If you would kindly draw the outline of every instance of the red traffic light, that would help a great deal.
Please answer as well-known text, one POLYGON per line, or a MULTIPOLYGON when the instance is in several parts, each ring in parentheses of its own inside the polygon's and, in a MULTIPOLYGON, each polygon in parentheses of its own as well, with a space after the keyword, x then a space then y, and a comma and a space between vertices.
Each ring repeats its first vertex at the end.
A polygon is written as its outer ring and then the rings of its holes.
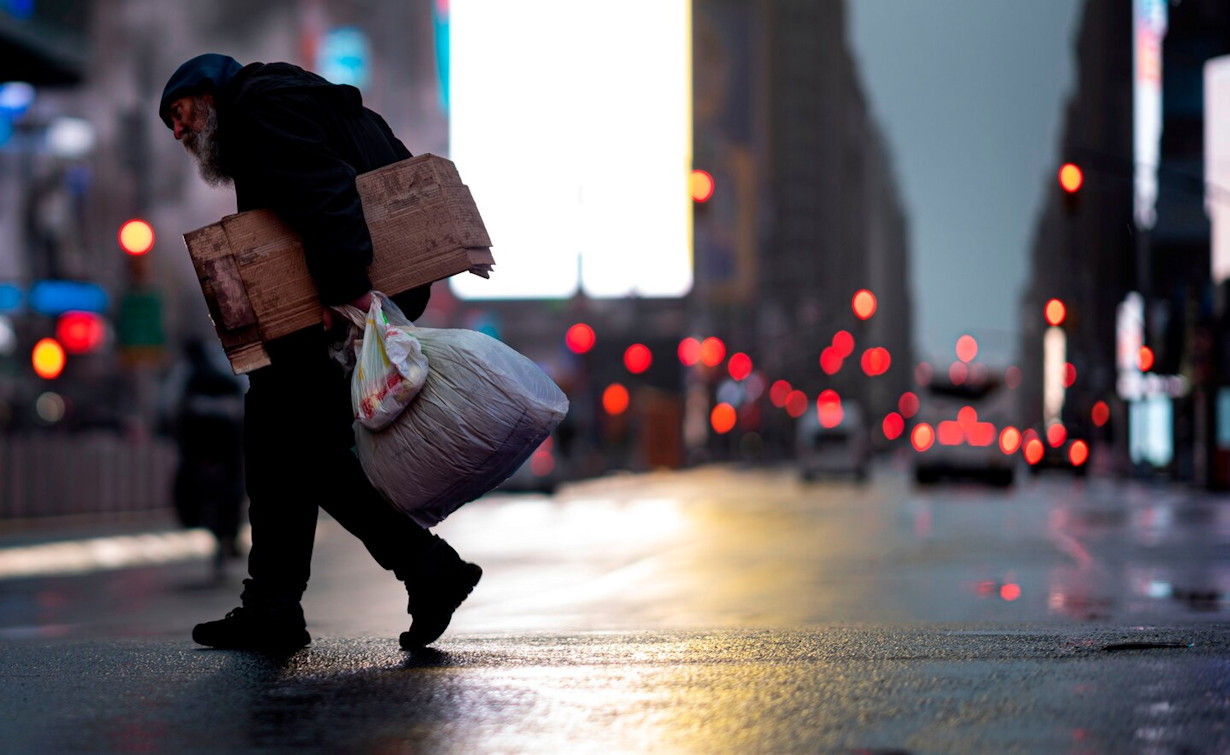
POLYGON ((119 244, 128 255, 139 256, 146 254, 153 246, 155 237, 153 229, 146 221, 138 219, 131 219, 122 225, 118 234, 119 244))
POLYGON ((1083 173, 1079 167, 1072 163, 1066 163, 1060 168, 1059 175, 1059 182, 1064 191, 1074 195, 1081 187, 1083 183, 1083 173))

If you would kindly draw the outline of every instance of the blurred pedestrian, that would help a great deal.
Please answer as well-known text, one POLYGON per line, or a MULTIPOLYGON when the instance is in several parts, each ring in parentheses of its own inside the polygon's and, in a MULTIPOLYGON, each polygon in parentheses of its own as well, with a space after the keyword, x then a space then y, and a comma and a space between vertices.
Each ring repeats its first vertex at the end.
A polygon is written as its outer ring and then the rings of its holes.
POLYGON ((172 422, 179 455, 173 490, 175 510, 181 523, 187 527, 206 527, 216 539, 214 570, 216 579, 224 577, 227 562, 239 556, 238 538, 244 497, 242 444, 244 384, 229 371, 214 363, 201 339, 193 337, 185 343, 184 352, 186 372, 172 422))
MULTIPOLYGON (((328 353, 330 316, 324 309, 326 328, 308 328, 265 344, 273 364, 252 372, 245 405, 244 448, 252 543, 240 606, 219 620, 196 625, 192 637, 200 644, 222 648, 292 650, 311 643, 300 602, 308 582, 317 515, 321 508, 362 541, 376 561, 406 584, 411 625, 399 638, 403 649, 416 649, 437 640, 481 576, 481 567, 463 560, 450 545, 393 508, 370 485, 355 454, 348 377, 328 353)), ((306 263, 324 306, 350 304, 366 312, 372 292, 366 269, 372 259, 372 247, 355 184, 356 175, 411 156, 380 115, 364 107, 357 88, 336 84, 288 63, 241 63, 221 54, 205 54, 184 62, 167 81, 158 114, 196 161, 203 179, 214 186, 234 185, 239 211, 269 208, 302 236, 306 263)), ((431 291, 426 285, 393 298, 411 320, 423 313, 431 291)))

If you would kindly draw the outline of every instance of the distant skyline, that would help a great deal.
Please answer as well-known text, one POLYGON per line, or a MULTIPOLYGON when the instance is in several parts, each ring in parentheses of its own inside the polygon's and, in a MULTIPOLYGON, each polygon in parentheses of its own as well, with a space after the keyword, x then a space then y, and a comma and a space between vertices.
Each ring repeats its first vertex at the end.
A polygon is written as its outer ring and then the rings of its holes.
POLYGON ((909 221, 915 344, 920 358, 953 357, 956 339, 967 331, 980 336, 987 352, 1015 354, 1020 326, 1020 300, 1026 281, 1033 230, 1048 184, 1058 167, 1058 136, 1065 106, 1074 84, 1074 47, 1080 0, 847 0, 848 35, 873 114, 888 143, 909 221))

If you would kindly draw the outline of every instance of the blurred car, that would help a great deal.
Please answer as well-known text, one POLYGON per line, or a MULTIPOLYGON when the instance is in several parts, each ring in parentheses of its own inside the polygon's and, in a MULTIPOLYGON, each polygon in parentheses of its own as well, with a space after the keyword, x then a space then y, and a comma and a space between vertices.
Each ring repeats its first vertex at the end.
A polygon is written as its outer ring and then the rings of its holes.
POLYGON ((1022 440, 1022 453, 1032 474, 1037 474, 1044 470, 1059 470, 1071 472, 1077 476, 1086 476, 1091 448, 1085 440, 1069 435, 1064 425, 1059 423, 1053 423, 1040 431, 1032 428, 1025 431, 1022 440))
POLYGON ((808 411, 798 420, 796 434, 796 459, 803 479, 812 480, 822 476, 851 475, 860 482, 868 478, 871 453, 870 433, 861 407, 853 403, 843 403, 840 409, 840 418, 830 428, 822 424, 818 411, 808 411))
POLYGON ((946 376, 936 375, 920 396, 919 408, 911 433, 911 442, 915 450, 914 469, 916 481, 921 484, 929 484, 946 477, 974 477, 1006 488, 1014 482, 1017 460, 1016 451, 1019 444, 1002 437, 1006 429, 1014 427, 1015 408, 1014 397, 997 374, 987 371, 957 383, 946 376))

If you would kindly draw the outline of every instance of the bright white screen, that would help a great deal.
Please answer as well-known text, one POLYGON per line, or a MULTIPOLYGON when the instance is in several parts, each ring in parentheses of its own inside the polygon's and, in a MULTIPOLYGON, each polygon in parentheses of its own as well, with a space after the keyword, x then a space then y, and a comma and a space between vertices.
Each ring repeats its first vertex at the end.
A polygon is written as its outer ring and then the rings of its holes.
POLYGON ((622 0, 610 4, 581 0, 451 0, 450 11, 450 156, 473 194, 493 243, 496 266, 489 281, 468 274, 451 278, 454 293, 464 298, 568 298, 580 287, 591 297, 675 297, 687 294, 692 282, 689 179, 690 163, 690 0, 622 0))

